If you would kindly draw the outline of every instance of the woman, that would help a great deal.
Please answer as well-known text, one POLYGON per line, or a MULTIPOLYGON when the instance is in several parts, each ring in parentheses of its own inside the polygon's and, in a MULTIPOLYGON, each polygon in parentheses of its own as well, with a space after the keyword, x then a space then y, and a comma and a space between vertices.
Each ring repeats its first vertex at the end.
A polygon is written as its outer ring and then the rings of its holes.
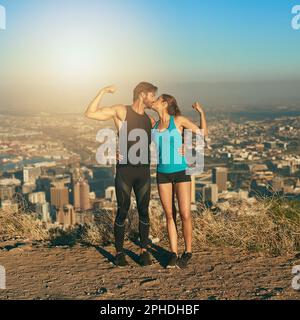
POLYGON ((158 155, 157 178, 158 189, 163 208, 166 214, 167 222, 167 228, 169 237, 171 254, 166 268, 185 268, 192 257, 192 229, 191 206, 191 177, 185 173, 189 166, 184 156, 177 151, 183 148, 182 134, 184 129, 188 129, 195 133, 199 133, 199 129, 203 129, 204 136, 207 136, 207 129, 205 115, 200 105, 197 101, 192 107, 201 115, 200 128, 187 118, 182 116, 175 98, 169 95, 164 94, 155 101, 151 108, 159 114, 159 120, 155 125, 153 129, 153 138, 156 144, 158 155), (177 234, 176 222, 173 216, 174 211, 173 190, 176 195, 183 227, 183 232, 185 244, 185 251, 179 259, 178 255, 177 234))

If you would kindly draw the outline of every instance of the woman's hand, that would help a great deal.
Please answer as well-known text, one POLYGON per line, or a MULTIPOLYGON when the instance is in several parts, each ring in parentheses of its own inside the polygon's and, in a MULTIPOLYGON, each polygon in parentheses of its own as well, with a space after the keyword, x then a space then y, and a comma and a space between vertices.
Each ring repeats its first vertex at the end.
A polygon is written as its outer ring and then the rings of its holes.
POLYGON ((195 102, 192 106, 193 109, 200 113, 203 113, 204 112, 202 107, 200 103, 199 102, 195 102))

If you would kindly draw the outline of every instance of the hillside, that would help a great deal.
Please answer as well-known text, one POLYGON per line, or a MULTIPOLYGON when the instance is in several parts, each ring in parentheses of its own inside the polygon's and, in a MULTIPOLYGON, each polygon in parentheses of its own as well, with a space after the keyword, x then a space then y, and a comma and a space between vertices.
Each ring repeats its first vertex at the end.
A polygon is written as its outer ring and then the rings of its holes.
MULTIPOLYGON (((194 213, 194 255, 192 264, 185 270, 166 270, 164 267, 168 257, 168 244, 164 230, 164 219, 160 212, 153 212, 151 230, 153 242, 151 249, 153 263, 152 267, 142 268, 137 263, 139 250, 136 235, 136 215, 133 211, 127 230, 128 237, 126 247, 130 267, 125 269, 115 268, 113 262, 114 247, 112 242, 111 225, 112 217, 103 215, 103 220, 98 226, 92 225, 79 227, 74 230, 61 231, 55 230, 48 232, 29 215, 22 213, 13 214, 6 212, 0 212, 0 264, 6 268, 7 282, 7 290, 0 290, 0 299, 223 299, 299 299, 299 293, 292 288, 292 266, 300 265, 299 244, 300 233, 298 204, 283 202, 279 201, 247 203, 239 201, 222 204, 210 211, 206 209, 200 213, 194 213)), ((181 240, 180 245, 182 253, 183 245, 181 240)))

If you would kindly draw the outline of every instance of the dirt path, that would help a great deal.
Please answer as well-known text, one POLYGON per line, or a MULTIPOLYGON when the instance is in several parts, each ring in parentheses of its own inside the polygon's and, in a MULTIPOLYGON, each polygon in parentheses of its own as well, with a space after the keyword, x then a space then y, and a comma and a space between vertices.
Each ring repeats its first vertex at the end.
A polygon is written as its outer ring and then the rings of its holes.
POLYGON ((0 264, 6 268, 7 282, 7 290, 0 290, 0 299, 155 299, 290 299, 300 299, 300 293, 291 288, 292 276, 292 266, 300 264, 300 260, 293 256, 285 257, 265 257, 258 254, 246 253, 236 249, 212 249, 195 252, 192 264, 185 270, 167 270, 163 268, 166 258, 162 243, 159 247, 153 248, 152 252, 154 263, 151 267, 141 268, 136 262, 138 251, 138 247, 132 243, 127 243, 130 267, 126 269, 115 268, 110 261, 114 252, 113 247, 99 248, 76 246, 72 248, 49 248, 44 245, 38 245, 24 244, 17 247, 6 244, 0 243, 0 264))

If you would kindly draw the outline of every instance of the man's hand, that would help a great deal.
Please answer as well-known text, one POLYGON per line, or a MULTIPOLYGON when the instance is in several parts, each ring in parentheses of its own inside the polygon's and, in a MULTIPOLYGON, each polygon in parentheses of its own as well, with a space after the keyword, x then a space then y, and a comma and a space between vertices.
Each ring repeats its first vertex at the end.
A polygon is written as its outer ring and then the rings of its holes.
POLYGON ((118 152, 120 151, 117 151, 116 154, 116 160, 119 162, 121 162, 124 158, 125 157, 118 152))
POLYGON ((116 91, 116 87, 113 85, 106 87, 101 90, 101 92, 102 92, 106 94, 110 93, 111 94, 115 93, 116 91))
POLYGON ((200 103, 199 102, 195 102, 192 106, 193 109, 200 113, 204 112, 203 111, 203 109, 200 103))
POLYGON ((185 151, 185 145, 183 144, 178 150, 179 155, 184 156, 185 156, 186 152, 185 151))

